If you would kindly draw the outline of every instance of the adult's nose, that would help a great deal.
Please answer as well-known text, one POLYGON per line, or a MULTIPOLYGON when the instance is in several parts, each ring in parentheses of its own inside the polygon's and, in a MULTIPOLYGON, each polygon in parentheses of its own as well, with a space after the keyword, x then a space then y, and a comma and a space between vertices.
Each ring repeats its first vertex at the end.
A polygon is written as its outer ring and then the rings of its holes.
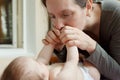
POLYGON ((55 22, 54 20, 54 27, 59 30, 60 30, 65 26, 63 20, 59 19, 58 18, 55 22))

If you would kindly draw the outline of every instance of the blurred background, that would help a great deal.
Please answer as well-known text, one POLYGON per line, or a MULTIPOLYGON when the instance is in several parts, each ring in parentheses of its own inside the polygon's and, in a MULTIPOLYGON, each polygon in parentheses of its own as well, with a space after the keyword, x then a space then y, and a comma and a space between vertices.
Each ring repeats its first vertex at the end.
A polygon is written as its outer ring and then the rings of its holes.
POLYGON ((45 7, 43 7, 40 1, 41 0, 0 0, 0 75, 4 69, 9 63, 10 62, 15 58, 19 56, 27 56, 35 58, 43 46, 42 42, 41 41, 44 37, 48 29, 48 18, 47 14, 45 10, 45 7))
MULTIPOLYGON (((37 58, 36 57, 43 46, 42 42, 41 41, 44 37, 49 28, 49 24, 50 25, 47 13, 45 9, 40 1, 41 0, 0 0, 0 74, 1 74, 5 67, 15 58, 19 56, 28 56, 33 58, 37 58)), ((97 0, 95 1, 100 1, 98 0, 97 0)))

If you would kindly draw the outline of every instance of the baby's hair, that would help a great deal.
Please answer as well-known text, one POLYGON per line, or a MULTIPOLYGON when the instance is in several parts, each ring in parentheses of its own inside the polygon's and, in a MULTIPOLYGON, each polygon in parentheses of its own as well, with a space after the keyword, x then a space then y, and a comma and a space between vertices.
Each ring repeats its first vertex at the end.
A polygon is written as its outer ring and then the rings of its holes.
MULTIPOLYGON (((26 63, 29 61, 30 61, 30 59, 26 57, 19 57, 15 59, 6 67, 6 68, 3 73, 1 77, 1 80, 34 80, 35 77, 35 80, 42 80, 39 75, 35 72, 31 70, 29 72, 29 68, 28 71, 26 71, 29 66, 30 68, 30 65, 26 63)), ((32 59, 31 60, 32 62, 32 59)))
POLYGON ((20 59, 22 58, 17 58, 14 60, 7 66, 2 75, 1 80, 19 80, 19 79, 23 73, 24 71, 24 69, 22 65, 20 65, 25 63, 20 59))

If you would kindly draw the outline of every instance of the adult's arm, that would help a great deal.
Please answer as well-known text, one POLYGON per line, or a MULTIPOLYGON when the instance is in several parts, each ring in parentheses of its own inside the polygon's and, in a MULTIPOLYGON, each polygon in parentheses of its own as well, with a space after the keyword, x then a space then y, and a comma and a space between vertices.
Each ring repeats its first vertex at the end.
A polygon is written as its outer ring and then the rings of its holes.
POLYGON ((88 60, 94 64, 100 72, 103 75, 109 79, 114 80, 120 80, 120 2, 116 1, 108 0, 106 0, 102 2, 104 13, 102 13, 103 17, 102 18, 102 22, 101 26, 103 26, 101 30, 102 39, 101 37, 102 42, 102 46, 101 46, 98 44, 96 44, 96 48, 95 50, 90 57, 87 58, 87 60, 88 60), (111 11, 111 14, 108 14, 108 12, 110 13, 111 11), (103 46, 104 44, 104 48, 103 50, 103 46))
MULTIPOLYGON (((115 61, 112 57, 108 55, 106 51, 98 44, 96 46, 95 52, 94 50, 94 54, 93 52, 90 57, 87 58, 87 60, 94 64, 100 72, 100 73, 109 79, 116 80, 120 80, 120 64, 119 66, 118 62, 115 61)), ((120 55, 118 56, 120 57, 120 55)), ((120 58, 119 59, 120 62, 120 58)))

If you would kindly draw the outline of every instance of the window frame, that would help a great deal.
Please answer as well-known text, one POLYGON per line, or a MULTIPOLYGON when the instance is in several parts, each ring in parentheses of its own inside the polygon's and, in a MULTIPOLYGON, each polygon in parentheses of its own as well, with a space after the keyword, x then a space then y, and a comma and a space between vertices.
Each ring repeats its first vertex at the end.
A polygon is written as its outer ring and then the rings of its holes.
POLYGON ((25 55, 30 56, 34 56, 34 55, 36 52, 36 45, 35 40, 36 42, 35 36, 36 38, 35 33, 35 26, 34 28, 35 24, 35 0, 23 0, 23 20, 22 18, 23 22, 23 42, 24 40, 23 44, 23 48, 16 48, 17 36, 17 23, 16 25, 17 21, 17 16, 16 14, 17 12, 17 10, 16 5, 17 7, 16 1, 18 0, 13 0, 13 5, 14 9, 12 10, 16 10, 12 13, 15 15, 16 15, 16 16, 14 16, 13 19, 14 24, 13 25, 14 29, 13 30, 14 34, 13 41, 14 45, 12 46, 8 46, 8 48, 3 48, 5 47, 1 48, 0 46, 0 57, 3 56, 1 57, 5 56, 3 57, 9 56, 7 57, 14 56, 21 56, 19 55, 23 56, 25 55))

